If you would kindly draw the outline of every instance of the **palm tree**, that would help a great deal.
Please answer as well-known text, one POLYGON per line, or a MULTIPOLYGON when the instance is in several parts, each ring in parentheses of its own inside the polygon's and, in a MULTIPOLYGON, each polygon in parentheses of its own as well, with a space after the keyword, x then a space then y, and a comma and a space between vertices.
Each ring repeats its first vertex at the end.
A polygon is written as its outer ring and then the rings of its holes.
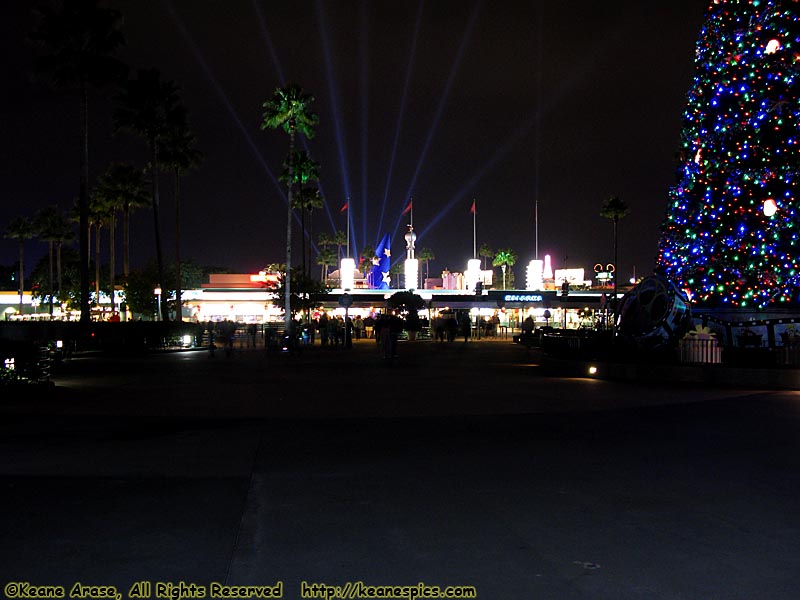
MULTIPOLYGON (((121 208, 121 204, 118 198, 114 196, 99 199, 101 204, 100 209, 103 213, 100 218, 106 225, 108 230, 109 256, 109 295, 111 303, 111 310, 112 314, 116 312, 115 292, 116 246, 115 234, 116 234, 117 213, 121 208)), ((97 266, 96 267, 98 274, 99 270, 100 257, 98 252, 96 259, 97 266)), ((97 242, 99 242, 99 233, 97 237, 97 242)))
MULTIPOLYGON (((310 236, 306 237, 306 212, 309 216, 309 223, 311 223, 311 216, 314 210, 322 208, 325 205, 323 199, 318 189, 312 186, 308 186, 298 190, 294 200, 295 207, 301 210, 302 217, 301 219, 303 231, 303 273, 306 273, 306 253, 310 236)), ((308 254, 310 257, 310 249, 308 254)))
POLYGON ((394 275, 397 277, 396 284, 396 288, 401 288, 400 281, 400 277, 404 272, 404 265, 403 261, 398 261, 390 266, 390 275, 394 275))
MULTIPOLYGON (((94 230, 94 253, 95 257, 94 261, 95 269, 95 303, 99 305, 100 301, 100 281, 101 277, 100 273, 101 261, 101 231, 103 227, 110 224, 109 205, 111 202, 97 194, 96 189, 90 197, 89 224, 94 230)), ((109 233, 109 238, 113 241, 113 234, 109 233)))
POLYGON ((196 137, 185 125, 185 118, 172 124, 162 144, 161 158, 162 164, 167 168, 171 169, 174 177, 174 193, 176 208, 176 233, 175 237, 176 251, 176 319, 178 323, 182 321, 182 296, 180 252, 181 239, 180 188, 180 180, 189 170, 198 167, 202 159, 202 154, 195 147, 196 137))
POLYGON ((34 226, 30 219, 22 216, 18 216, 9 223, 5 232, 5 237, 9 239, 14 239, 18 241, 19 263, 19 313, 22 314, 23 310, 24 276, 24 244, 25 240, 33 238, 36 233, 34 226))
POLYGON ((360 251, 359 262, 359 266, 364 268, 363 270, 365 277, 368 277, 369 272, 373 266, 373 259, 375 256, 375 250, 374 246, 365 245, 360 251))
POLYGON ((493 266, 500 266, 503 274, 503 289, 506 289, 506 273, 507 267, 512 267, 515 263, 517 259, 516 253, 510 248, 499 250, 496 253, 492 263, 493 266))
POLYGON ((333 239, 333 244, 337 246, 337 256, 339 261, 341 261, 342 255, 342 247, 346 246, 348 242, 347 235, 346 231, 337 230, 334 234, 333 239))
POLYGON ((29 34, 30 39, 45 50, 46 54, 36 58, 35 69, 38 73, 46 75, 55 86, 77 88, 80 96, 80 178, 78 204, 80 249, 80 290, 81 322, 85 324, 89 322, 89 241, 89 191, 88 86, 101 87, 113 82, 122 81, 127 73, 127 67, 112 56, 125 42, 121 31, 122 14, 115 10, 99 8, 97 0, 64 0, 62 12, 58 12, 44 5, 37 11, 39 18, 38 28, 29 34))
POLYGON ((326 247, 319 250, 316 261, 318 265, 322 266, 321 281, 327 285, 329 267, 336 264, 336 256, 332 249, 326 247))
MULTIPOLYGON (((110 270, 109 275, 112 303, 112 311, 116 309, 114 296, 116 267, 116 246, 115 237, 117 212, 121 212, 123 219, 123 267, 125 276, 129 275, 129 214, 132 207, 148 205, 149 201, 143 172, 129 164, 123 163, 112 163, 98 180, 93 196, 97 203, 97 225, 101 226, 105 219, 109 229, 109 256, 110 270)), ((99 267, 99 252, 97 252, 96 263, 96 272, 99 267)), ((95 241, 97 246, 99 242, 99 230, 95 241)), ((99 290, 99 280, 97 284, 99 290)))
POLYGON ((51 205, 40 210, 34 218, 34 226, 40 239, 48 243, 49 249, 49 275, 48 279, 49 313, 52 318, 53 311, 53 298, 55 294, 53 270, 54 250, 57 250, 57 276, 59 295, 62 289, 61 258, 61 250, 63 242, 71 238, 71 231, 67 219, 56 207, 51 205))
POLYGON ((425 262, 426 268, 426 279, 429 278, 429 261, 435 260, 435 255, 431 249, 427 248, 422 248, 417 254, 417 258, 425 262))
POLYGON ((495 251, 487 244, 483 243, 478 250, 478 256, 483 258, 483 270, 486 270, 486 259, 494 259, 495 255, 495 251))
MULTIPOLYGON (((147 142, 151 154, 150 167, 152 171, 152 204, 154 221, 157 266, 160 286, 165 286, 164 265, 161 241, 159 201, 159 173, 161 144, 174 126, 185 118, 185 111, 181 104, 177 85, 171 81, 162 81, 160 72, 155 69, 143 69, 138 71, 136 79, 129 80, 125 89, 118 100, 119 104, 114 112, 114 122, 116 131, 126 131, 142 138, 147 142)), ((167 294, 161 294, 162 314, 167 320, 167 294)))
POLYGON ((617 196, 612 196, 606 200, 601 209, 600 216, 610 219, 613 224, 613 262, 615 271, 613 292, 614 319, 612 325, 612 331, 614 331, 617 318, 617 283, 619 272, 617 263, 618 257, 618 226, 619 220, 623 218, 629 213, 629 206, 617 196))
POLYGON ((289 135, 288 166, 288 187, 286 249, 286 261, 284 291, 285 329, 289 330, 292 321, 291 306, 291 290, 293 183, 292 165, 294 154, 295 136, 298 131, 310 139, 314 133, 314 128, 318 122, 318 116, 309 108, 314 100, 313 96, 305 94, 298 85, 290 85, 283 88, 276 88, 271 99, 264 102, 262 106, 266 110, 263 114, 262 130, 281 128, 289 135))
POLYGON ((151 199, 147 191, 147 183, 143 171, 127 163, 112 163, 98 180, 95 192, 107 198, 116 198, 116 203, 122 215, 122 228, 123 274, 127 277, 130 272, 129 245, 129 232, 130 214, 134 209, 149 206, 151 199))
POLYGON ((322 208, 323 202, 318 190, 307 185, 308 183, 319 179, 319 164, 310 158, 307 152, 296 150, 292 158, 292 176, 289 175, 289 161, 284 162, 284 170, 279 179, 288 185, 290 183, 299 188, 293 200, 293 208, 301 210, 301 218, 303 249, 302 259, 303 273, 307 274, 306 261, 308 241, 306 234, 306 211, 310 215, 314 209, 322 208))

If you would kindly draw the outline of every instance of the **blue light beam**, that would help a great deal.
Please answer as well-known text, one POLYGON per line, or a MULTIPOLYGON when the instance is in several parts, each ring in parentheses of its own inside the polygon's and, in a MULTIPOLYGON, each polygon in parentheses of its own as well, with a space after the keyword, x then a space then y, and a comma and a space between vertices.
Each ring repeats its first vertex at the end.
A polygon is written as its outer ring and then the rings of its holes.
MULTIPOLYGON (((271 58, 276 73, 281 86, 286 87, 286 81, 281 64, 270 33, 266 24, 266 20, 257 0, 253 0, 253 5, 258 21, 261 34, 271 58)), ((332 229, 335 230, 335 225, 334 218, 326 201, 323 205, 332 229)), ((307 139, 302 135, 299 140, 303 149, 311 156, 307 139)), ((321 182, 317 182, 318 188, 323 198, 325 198, 325 194, 321 182)), ((307 231, 305 236, 309 238, 313 235, 307 231)), ((316 251, 316 245, 314 247, 316 251)))
MULTIPOLYGON (((454 62, 443 92, 440 98, 434 118, 428 132, 425 143, 406 194, 403 199, 404 204, 409 197, 410 199, 415 184, 440 121, 450 92, 461 63, 470 38, 475 26, 481 3, 479 0, 476 4, 466 28, 454 62)), ((402 213, 397 219, 392 236, 394 238, 402 221, 402 213)))
MULTIPOLYGON (((330 48, 323 4, 322 0, 317 0, 316 5, 318 19, 320 23, 320 36, 322 41, 327 83, 335 132, 345 198, 352 198, 350 191, 349 174, 344 139, 342 133, 342 122, 338 106, 338 96, 333 76, 333 71, 330 48)), ((358 245, 355 234, 351 229, 351 233, 355 245, 358 245)))
POLYGON ((361 107, 361 176, 362 198, 362 239, 366 241, 367 237, 367 194, 368 172, 368 124, 369 104, 368 89, 369 81, 368 58, 368 43, 369 33, 367 9, 366 1, 362 1, 360 8, 360 14, 361 32, 359 49, 360 67, 361 107))
POLYGON ((256 158, 266 172, 285 204, 288 204, 288 197, 282 185, 267 164, 263 156, 244 125, 225 92, 212 73, 202 54, 189 33, 180 17, 176 12, 170 0, 164 0, 165 5, 184 39, 201 67, 210 83, 239 129, 256 158))
POLYGON ((415 60, 418 37, 421 26, 424 3, 424 0, 420 0, 417 15, 412 41, 406 75, 398 117, 389 165, 377 231, 375 244, 377 244, 382 227, 389 190, 393 174, 395 160, 399 143, 400 133, 405 113, 411 77, 415 60))

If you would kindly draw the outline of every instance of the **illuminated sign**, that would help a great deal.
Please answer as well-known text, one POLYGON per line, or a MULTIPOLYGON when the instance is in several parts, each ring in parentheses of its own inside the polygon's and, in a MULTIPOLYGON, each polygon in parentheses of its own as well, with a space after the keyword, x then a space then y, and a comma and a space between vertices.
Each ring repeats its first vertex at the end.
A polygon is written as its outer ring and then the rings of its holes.
POLYGON ((584 268, 573 268, 571 269, 559 269, 555 270, 555 279, 556 283, 561 283, 566 280, 570 285, 580 285, 584 283, 584 268))
POLYGON ((279 275, 276 273, 268 273, 264 271, 260 271, 258 275, 250 275, 249 278, 250 282, 255 283, 264 283, 275 284, 279 283, 279 275))
POLYGON ((504 301, 509 302, 543 302, 543 296, 539 294, 506 294, 504 297, 504 301))

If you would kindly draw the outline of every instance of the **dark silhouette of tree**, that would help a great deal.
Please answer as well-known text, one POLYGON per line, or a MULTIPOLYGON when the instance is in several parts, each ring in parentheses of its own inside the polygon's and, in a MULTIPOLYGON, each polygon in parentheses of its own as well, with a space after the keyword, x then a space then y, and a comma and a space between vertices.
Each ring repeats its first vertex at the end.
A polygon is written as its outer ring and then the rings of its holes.
MULTIPOLYGON (((151 155, 150 161, 152 192, 152 205, 154 222, 157 266, 160 286, 166 287, 160 225, 159 179, 160 151, 165 138, 180 119, 185 117, 185 112, 180 100, 178 87, 174 82, 162 80, 160 72, 154 69, 140 69, 135 79, 129 80, 123 92, 118 99, 118 105, 114 112, 114 122, 116 131, 126 131, 144 139, 148 145, 151 155)), ((168 320, 167 298, 162 293, 162 316, 168 320)))
POLYGON ((375 257, 375 250, 374 246, 366 245, 362 247, 359 258, 359 267, 363 272, 366 278, 373 267, 373 260, 375 257))
POLYGON ((316 262, 322 267, 321 280, 324 284, 327 284, 328 278, 329 268, 336 264, 336 256, 333 250, 328 247, 322 247, 318 252, 316 262))
POLYGON ((94 229, 94 258, 95 276, 94 280, 95 294, 95 304, 99 304, 100 300, 101 282, 101 232, 104 227, 108 226, 110 222, 109 211, 106 200, 98 196, 95 189, 90 196, 89 217, 90 230, 94 229))
POLYGON ((292 321, 291 306, 292 252, 293 172, 293 160, 295 144, 295 136, 298 131, 309 139, 313 137, 315 128, 318 122, 318 116, 309 108, 314 100, 313 96, 305 94, 298 85, 290 85, 283 88, 277 88, 271 98, 263 103, 264 112, 261 129, 271 129, 282 128, 289 135, 288 166, 288 188, 285 280, 283 284, 285 319, 285 327, 288 332, 292 321))
POLYGON ((34 226, 40 239, 48 243, 49 251, 48 304, 49 315, 53 316, 53 300, 56 295, 54 287, 53 270, 54 253, 57 264, 57 277, 59 296, 62 289, 61 251, 64 242, 72 239, 73 235, 68 219, 54 206, 48 206, 38 212, 34 219, 34 226))
MULTIPOLYGON (((315 278, 305 276, 300 269, 296 268, 292 274, 293 285, 290 302, 296 312, 301 312, 308 311, 318 306, 320 297, 329 291, 327 286, 315 278)), ((285 271, 282 271, 279 276, 278 286, 271 288, 276 294, 274 301, 275 305, 285 309, 286 294, 285 285, 287 279, 285 271)))
POLYGON ((337 258, 339 262, 341 262, 342 256, 342 248, 346 246, 348 242, 347 235, 346 231, 337 230, 334 234, 333 238, 333 242, 337 247, 337 258))
POLYGON ((171 120, 168 131, 163 141, 161 153, 162 165, 172 171, 173 176, 176 211, 176 233, 175 237, 176 251, 175 267, 176 271, 176 285, 175 296, 176 318, 177 322, 182 322, 181 251, 181 204, 180 179, 190 170, 198 167, 202 160, 202 153, 195 148, 196 136, 188 128, 185 118, 181 118, 176 114, 180 118, 171 120))
POLYGON ((403 261, 397 261, 390 266, 390 276, 392 275, 396 276, 396 283, 395 288, 399 289, 401 287, 400 280, 400 276, 404 274, 404 265, 403 261))
MULTIPOLYGON (((109 276, 112 304, 112 311, 116 310, 114 292, 116 285, 116 230, 117 214, 121 213, 123 217, 123 259, 125 276, 129 273, 129 214, 132 207, 144 206, 150 203, 143 172, 126 163, 112 163, 98 180, 93 196, 97 204, 98 225, 107 224, 109 233, 109 276)), ((96 269, 99 269, 99 251, 96 260, 96 269)), ((99 244, 99 231, 95 241, 99 244)))
POLYGON ((116 198, 117 207, 122 217, 122 231, 123 273, 126 277, 130 272, 130 232, 130 215, 134 209, 150 206, 151 197, 147 189, 148 185, 143 171, 127 163, 112 163, 98 180, 96 192, 106 197, 116 198))
POLYGON ((478 250, 478 256, 483 259, 483 270, 486 270, 486 259, 494 259, 495 255, 495 251, 487 244, 482 244, 478 250))
POLYGON ((435 255, 430 248, 422 248, 417 254, 417 258, 425 262, 426 270, 426 279, 429 278, 429 261, 435 260, 435 255))
POLYGON ((308 184, 319 180, 319 164, 310 158, 307 152, 295 150, 291 160, 292 166, 291 177, 289 173, 289 159, 283 164, 284 169, 279 179, 288 185, 296 186, 297 190, 293 197, 293 208, 301 210, 302 243, 302 258, 303 272, 307 274, 306 261, 308 242, 306 234, 306 212, 310 215, 313 210, 322 208, 323 202, 318 190, 308 184))
POLYGON ((18 278, 19 298, 19 313, 22 314, 23 310, 24 276, 24 242, 29 239, 33 238, 36 234, 36 230, 31 220, 23 216, 17 216, 8 225, 4 235, 7 239, 15 239, 18 243, 18 250, 19 274, 18 278))
POLYGON ((306 272, 306 256, 310 254, 310 242, 311 238, 310 225, 312 222, 313 211, 322 208, 325 204, 318 188, 311 186, 307 186, 298 190, 294 199, 295 207, 301 211, 302 217, 301 221, 303 230, 302 241, 303 239, 303 271, 306 272), (306 234, 306 222, 309 222, 309 235, 306 234))
POLYGON ((122 14, 117 11, 98 7, 98 0, 64 0, 60 13, 47 5, 36 10, 39 20, 37 28, 29 34, 29 39, 44 50, 44 54, 35 57, 34 68, 37 73, 46 77, 57 87, 78 89, 80 101, 80 180, 78 197, 80 261, 80 299, 81 323, 88 323, 90 317, 89 280, 89 188, 88 91, 90 87, 101 87, 124 80, 128 68, 113 56, 125 42, 122 33, 122 14))

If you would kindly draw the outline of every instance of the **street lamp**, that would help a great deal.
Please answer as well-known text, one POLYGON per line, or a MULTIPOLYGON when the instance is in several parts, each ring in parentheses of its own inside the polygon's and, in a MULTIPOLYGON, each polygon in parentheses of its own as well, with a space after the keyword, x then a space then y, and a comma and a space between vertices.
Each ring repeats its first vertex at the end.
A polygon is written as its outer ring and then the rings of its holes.
POLYGON ((158 321, 161 321, 162 319, 161 301, 162 289, 161 287, 155 287, 154 292, 157 298, 157 302, 158 310, 157 308, 158 321))

